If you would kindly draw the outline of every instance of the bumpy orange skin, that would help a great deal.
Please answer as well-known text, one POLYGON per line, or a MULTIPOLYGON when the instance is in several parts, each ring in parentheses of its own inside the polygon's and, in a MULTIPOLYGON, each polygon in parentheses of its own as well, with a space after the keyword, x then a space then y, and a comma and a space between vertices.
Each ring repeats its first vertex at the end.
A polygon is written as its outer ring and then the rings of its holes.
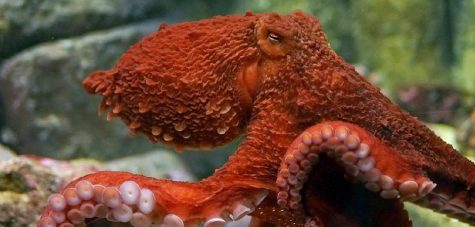
MULTIPOLYGON (((324 226, 362 226, 370 220, 374 220, 374 226, 385 226, 389 222, 397 226, 411 226, 400 200, 383 200, 344 179, 342 170, 330 161, 316 167, 303 191, 304 215, 280 209, 275 203, 276 177, 283 156, 291 143, 304 130, 318 123, 337 120, 359 126, 398 154, 398 162, 404 161, 401 172, 421 172, 437 184, 434 195, 440 192, 450 195, 464 195, 467 206, 471 206, 475 174, 475 166, 445 143, 424 125, 392 103, 331 49, 318 21, 313 17, 300 12, 284 16, 272 13, 220 16, 195 22, 186 22, 171 26, 164 25, 128 50, 113 69, 94 73, 84 80, 84 86, 89 93, 105 96, 100 109, 109 111, 109 117, 118 116, 127 124, 132 133, 142 133, 152 140, 180 148, 187 147, 210 148, 224 144, 244 133, 247 138, 227 163, 212 176, 197 184, 167 183, 167 187, 177 188, 175 197, 188 200, 179 204, 165 203, 185 220, 201 217, 196 210, 192 212, 186 207, 207 195, 214 210, 218 206, 204 186, 236 193, 228 202, 235 203, 246 190, 263 189, 272 191, 252 215, 268 222, 289 226, 303 225, 305 214, 314 217, 335 214, 333 221, 327 221, 324 226), (344 198, 362 197, 370 212, 361 216, 347 209, 360 209, 358 202, 343 209, 339 197, 344 198), (315 185, 327 185, 325 189, 315 185), (379 208, 390 212, 378 212, 379 208)), ((103 181, 119 183, 112 173, 99 173, 85 177, 96 183, 103 181)), ((470 222, 474 216, 467 213, 463 220, 470 222)), ((153 192, 159 195, 164 189, 157 189, 153 192)), ((430 203, 420 203, 431 208, 430 203)), ((217 200, 226 200, 221 195, 217 200)))
POLYGON ((192 23, 184 23, 172 26, 162 25, 159 30, 131 47, 112 70, 95 72, 83 82, 89 92, 102 94, 105 98, 101 108, 111 108, 110 116, 119 115, 134 133, 139 132, 145 134, 154 142, 163 142, 173 145, 192 147, 213 147, 230 141, 244 130, 250 115, 250 100, 245 100, 236 77, 245 66, 257 60, 258 56, 255 46, 250 44, 257 42, 253 34, 255 17, 230 16, 192 23))

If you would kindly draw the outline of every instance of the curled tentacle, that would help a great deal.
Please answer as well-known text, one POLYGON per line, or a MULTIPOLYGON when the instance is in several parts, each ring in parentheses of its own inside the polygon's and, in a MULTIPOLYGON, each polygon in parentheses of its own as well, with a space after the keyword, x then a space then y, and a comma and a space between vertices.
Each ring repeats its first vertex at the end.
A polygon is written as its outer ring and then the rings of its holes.
POLYGON ((321 154, 325 153, 332 158, 345 169, 346 174, 363 182, 368 190, 378 193, 382 198, 387 199, 399 198, 415 200, 425 196, 435 188, 436 184, 423 174, 422 170, 413 165, 409 165, 408 161, 397 155, 396 151, 382 143, 382 142, 359 127, 352 124, 334 121, 318 124, 306 130, 291 145, 284 157, 278 174, 277 183, 279 190, 277 197, 280 205, 296 211, 301 207, 301 190, 305 183, 313 166, 317 164, 321 154))
MULTIPOLYGON (((333 201, 332 197, 346 197, 351 198, 358 186, 365 189, 359 193, 366 199, 359 202, 367 207, 384 207, 377 210, 392 210, 386 213, 386 219, 393 218, 398 221, 399 225, 404 224, 410 225, 407 215, 398 199, 415 200, 422 198, 432 191, 437 186, 416 165, 405 160, 392 149, 358 126, 348 123, 335 121, 318 124, 306 130, 294 140, 284 156, 277 177, 276 183, 278 187, 277 203, 281 206, 294 211, 304 210, 318 221, 318 217, 333 217, 333 220, 324 220, 325 225, 336 226, 340 225, 353 226, 365 225, 365 218, 344 210, 345 208, 334 204, 344 204, 351 203, 347 201, 333 201), (347 178, 339 181, 335 180, 339 177, 338 172, 347 178), (357 187, 346 179, 359 182, 357 187), (333 160, 335 167, 327 160, 333 160), (305 205, 314 207, 308 209, 305 205), (332 190, 319 189, 321 187, 332 190), (319 163, 325 160, 323 164, 319 163)), ((373 211, 366 219, 380 220, 384 215, 379 211, 373 211)), ((354 209, 360 209, 355 205, 354 209)))
POLYGON ((410 201, 471 224, 475 224, 475 203, 473 187, 464 182, 454 180, 450 177, 425 169, 414 160, 406 160, 392 148, 386 145, 381 141, 358 126, 346 122, 333 121, 318 124, 305 130, 290 146, 283 159, 278 175, 276 183, 278 187, 277 203, 292 210, 302 209, 302 195, 301 191, 314 168, 322 165, 317 165, 323 155, 332 159, 341 167, 348 178, 355 179, 367 189, 378 194, 382 199, 401 199, 410 201))
POLYGON ((196 183, 175 182, 168 180, 157 179, 121 172, 99 172, 85 176, 70 183, 59 193, 50 196, 47 207, 44 211, 37 226, 43 227, 83 225, 98 218, 104 218, 111 222, 129 222, 133 226, 150 226, 154 224, 161 224, 173 226, 186 226, 195 224, 207 226, 220 226, 229 221, 237 220, 253 211, 267 195, 267 190, 236 185, 232 186, 227 185, 225 191, 223 186, 206 180, 196 183))

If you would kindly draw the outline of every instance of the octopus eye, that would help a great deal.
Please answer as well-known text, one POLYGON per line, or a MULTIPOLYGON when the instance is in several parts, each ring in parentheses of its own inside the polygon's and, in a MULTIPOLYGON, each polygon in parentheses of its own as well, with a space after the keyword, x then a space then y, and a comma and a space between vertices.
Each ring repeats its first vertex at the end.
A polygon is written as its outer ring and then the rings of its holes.
POLYGON ((278 35, 274 33, 269 33, 268 36, 269 41, 273 42, 271 43, 276 43, 281 41, 281 37, 278 35))

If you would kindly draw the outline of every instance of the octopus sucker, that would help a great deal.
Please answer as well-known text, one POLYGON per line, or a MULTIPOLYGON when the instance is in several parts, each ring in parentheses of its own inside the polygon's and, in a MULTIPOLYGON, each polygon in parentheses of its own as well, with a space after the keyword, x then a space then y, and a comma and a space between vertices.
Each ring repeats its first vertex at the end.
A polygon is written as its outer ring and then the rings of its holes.
MULTIPOLYGON (((104 218, 112 222, 127 222, 134 226, 149 226, 156 224, 167 226, 183 226, 187 223, 197 222, 209 226, 213 226, 233 220, 238 220, 255 209, 267 196, 267 192, 262 190, 251 190, 247 198, 236 198, 236 202, 225 210, 216 206, 216 210, 209 210, 207 215, 197 216, 192 211, 168 210, 167 205, 170 201, 179 200, 181 193, 170 196, 165 188, 171 186, 176 183, 163 180, 163 189, 161 190, 154 185, 154 180, 143 177, 125 173, 120 178, 123 183, 109 182, 105 184, 96 184, 96 180, 109 176, 113 176, 115 172, 103 172, 96 174, 88 175, 75 182, 76 187, 67 186, 61 193, 52 194, 48 201, 48 209, 38 223, 39 226, 58 226, 70 223, 77 225, 86 224, 89 219, 104 218), (226 219, 222 218, 223 215, 231 218, 226 219), (161 191, 163 195, 155 195, 161 191), (75 202, 70 205, 70 200, 75 202)), ((210 198, 199 203, 221 203, 210 198)), ((207 186, 196 186, 201 188, 201 193, 207 193, 207 186)), ((189 201, 183 204, 195 204, 189 201)), ((190 193, 198 193, 191 190, 190 193)))
POLYGON ((406 227, 413 226, 402 201, 410 201, 470 224, 475 224, 475 165, 443 141, 422 123, 394 104, 331 49, 321 25, 316 18, 300 11, 286 15, 267 13, 221 16, 203 20, 164 26, 135 44, 123 55, 112 69, 94 72, 82 82, 88 93, 104 96, 98 112, 108 112, 107 118, 119 117, 128 127, 131 135, 142 134, 152 140, 178 149, 195 148, 207 150, 226 144, 245 134, 244 139, 228 162, 207 178, 195 183, 178 182, 121 172, 97 172, 72 181, 65 188, 51 196, 40 220, 38 227, 84 225, 96 219, 104 219, 111 222, 127 222, 134 226, 168 225, 175 226, 221 226, 230 221, 249 215, 253 216, 253 223, 269 226, 315 226, 338 227, 383 226, 406 227))
MULTIPOLYGON (((400 176, 395 174, 388 169, 382 170, 378 169, 378 160, 371 156, 379 147, 384 146, 381 152, 386 152, 386 148, 379 139, 373 137, 357 126, 343 122, 325 122, 309 128, 296 138, 284 156, 277 178, 277 183, 279 187, 279 198, 277 201, 279 205, 295 210, 301 208, 301 193, 299 192, 303 187, 312 169, 308 166, 319 164, 314 157, 311 162, 308 157, 309 154, 317 154, 326 153, 345 169, 346 173, 357 178, 365 185, 368 190, 378 193, 383 199, 392 199, 399 198, 416 200, 430 193, 437 185, 421 174, 416 176, 412 171, 405 174, 404 178, 398 179, 400 176), (360 143, 365 153, 364 157, 358 158, 356 152, 361 150, 360 143), (314 144, 312 138, 317 138, 314 144), (323 135, 320 140, 319 135, 323 135), (370 148, 374 147, 375 151, 370 148), (302 157, 297 159, 295 157, 302 157)), ((387 158, 392 154, 380 154, 387 158)))

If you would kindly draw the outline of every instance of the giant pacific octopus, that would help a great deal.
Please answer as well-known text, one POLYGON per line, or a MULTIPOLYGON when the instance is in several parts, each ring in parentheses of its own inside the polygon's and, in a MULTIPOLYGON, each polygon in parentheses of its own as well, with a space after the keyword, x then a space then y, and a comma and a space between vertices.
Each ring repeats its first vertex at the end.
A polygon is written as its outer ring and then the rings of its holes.
POLYGON ((227 222, 239 219, 247 214, 253 217, 251 224, 255 226, 412 226, 402 202, 406 200, 471 224, 475 224, 475 165, 459 154, 419 121, 395 105, 332 50, 317 18, 298 11, 288 15, 271 13, 219 16, 199 21, 160 26, 158 30, 131 47, 111 70, 93 72, 82 84, 89 93, 103 95, 100 112, 108 111, 107 118, 119 117, 128 127, 131 134, 142 133, 153 142, 165 144, 180 150, 187 148, 210 149, 227 143, 244 134, 245 139, 226 164, 211 176, 198 182, 178 182, 122 172, 97 172, 72 181, 58 193, 51 195, 38 225, 42 227, 83 225, 103 218, 112 222, 127 222, 134 226, 223 226, 227 222))

